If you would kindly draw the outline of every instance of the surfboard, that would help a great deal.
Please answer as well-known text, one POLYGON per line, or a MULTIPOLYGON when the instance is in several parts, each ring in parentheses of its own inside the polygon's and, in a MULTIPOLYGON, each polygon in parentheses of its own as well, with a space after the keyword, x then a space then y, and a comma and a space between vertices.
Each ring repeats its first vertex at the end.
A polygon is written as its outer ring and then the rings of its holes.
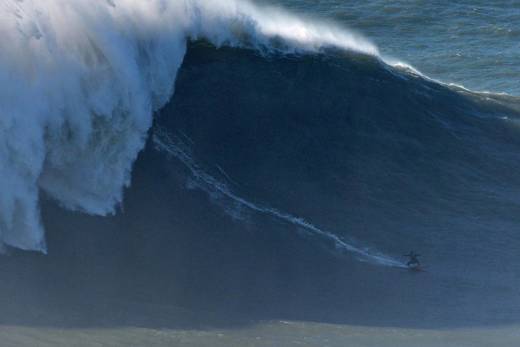
POLYGON ((421 265, 419 264, 415 264, 411 265, 408 265, 408 269, 411 271, 420 272, 425 271, 421 265))

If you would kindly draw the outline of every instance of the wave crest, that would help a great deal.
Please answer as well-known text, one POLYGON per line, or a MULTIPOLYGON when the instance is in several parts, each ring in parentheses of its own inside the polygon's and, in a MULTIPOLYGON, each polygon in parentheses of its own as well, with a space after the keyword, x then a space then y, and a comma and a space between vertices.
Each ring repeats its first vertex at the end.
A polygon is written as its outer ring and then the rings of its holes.
POLYGON ((39 205, 40 189, 68 209, 99 215, 112 214, 123 197, 123 188, 129 185, 132 164, 143 147, 152 122, 153 112, 161 108, 171 97, 176 76, 185 54, 187 40, 203 38, 216 45, 246 46, 263 50, 314 51, 330 46, 377 55, 377 48, 359 36, 329 25, 306 22, 276 9, 261 8, 245 1, 157 0, 143 2, 128 0, 85 1, 47 0, 2 0, 0 4, 0 33, 4 39, 0 41, 0 147, 0 243, 27 250, 45 251, 44 230, 40 220, 39 205))

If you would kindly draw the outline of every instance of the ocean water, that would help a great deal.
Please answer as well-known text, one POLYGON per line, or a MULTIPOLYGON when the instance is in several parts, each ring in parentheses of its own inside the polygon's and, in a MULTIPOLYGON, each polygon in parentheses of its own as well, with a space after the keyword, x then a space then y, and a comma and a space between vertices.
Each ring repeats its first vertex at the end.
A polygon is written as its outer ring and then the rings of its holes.
POLYGON ((520 4, 514 1, 460 1, 453 3, 438 1, 423 2, 419 1, 367 1, 362 3, 355 1, 324 1, 287 0, 266 2, 272 5, 281 5, 303 15, 339 23, 357 31, 377 45, 382 54, 409 63, 430 77, 449 83, 463 85, 471 90, 520 95, 520 90, 517 81, 520 75, 520 64, 518 54, 520 48, 519 39, 520 4))
POLYGON ((164 1, 0 0, 0 233, 0 346, 293 346, 517 346, 520 342, 519 250, 520 192, 519 6, 511 1, 480 2, 340 1, 164 1), (408 271, 404 255, 412 249, 420 253, 425 272, 408 271))

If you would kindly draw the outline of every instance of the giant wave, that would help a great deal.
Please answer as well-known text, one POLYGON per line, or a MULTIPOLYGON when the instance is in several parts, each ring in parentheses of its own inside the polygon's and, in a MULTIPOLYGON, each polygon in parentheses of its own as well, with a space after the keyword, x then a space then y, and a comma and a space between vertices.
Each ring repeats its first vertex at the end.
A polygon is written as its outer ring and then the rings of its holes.
POLYGON ((0 63, 1 149, 0 242, 8 246, 46 252, 44 228, 39 215, 40 190, 67 209, 98 215, 114 214, 123 201, 124 188, 130 185, 132 165, 147 142, 149 131, 154 132, 155 146, 186 165, 198 186, 210 194, 217 193, 247 209, 277 218, 374 263, 402 267, 400 262, 367 247, 375 245, 391 253, 399 252, 409 225, 465 224, 486 206, 495 206, 506 221, 518 202, 514 196, 519 143, 517 139, 518 101, 515 97, 476 93, 430 80, 403 63, 386 63, 372 44, 357 35, 334 26, 300 20, 278 9, 259 7, 244 1, 153 1, 139 3, 130 0, 93 3, 78 1, 4 1, 2 10, 6 19, 0 25, 2 34, 0 63), (191 139, 193 155, 224 169, 232 179, 243 183, 239 195, 204 171, 171 140, 180 131, 191 139), (162 114, 153 125, 154 111, 162 114))

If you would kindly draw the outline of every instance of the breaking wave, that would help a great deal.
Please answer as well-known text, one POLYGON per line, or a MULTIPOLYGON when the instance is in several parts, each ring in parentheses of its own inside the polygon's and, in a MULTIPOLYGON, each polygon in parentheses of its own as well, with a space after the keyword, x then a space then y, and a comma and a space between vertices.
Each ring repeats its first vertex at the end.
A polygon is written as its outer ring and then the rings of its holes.
POLYGON ((520 180, 517 176, 520 149, 517 133, 520 105, 517 97, 470 91, 429 79, 405 64, 382 59, 374 45, 356 34, 332 25, 300 19, 278 9, 260 7, 246 1, 158 0, 139 2, 130 0, 89 2, 58 0, 25 1, 3 0, 0 4, 0 52, 0 246, 47 252, 39 208, 41 192, 67 209, 97 215, 115 214, 123 199, 124 188, 130 185, 132 166, 151 134, 154 147, 181 162, 190 172, 195 185, 217 199, 228 214, 241 221, 244 209, 296 227, 299 232, 333 243, 337 251, 354 254, 358 259, 381 265, 403 267, 392 255, 411 237, 399 233, 410 225, 431 224, 434 216, 439 225, 471 224, 494 207, 508 223, 519 203, 520 180), (230 180, 238 175, 249 182, 247 193, 236 191, 203 168, 198 158, 205 155, 224 165, 217 170, 230 180), (193 147, 176 134, 182 131, 195 138, 193 147), (327 216, 311 215, 316 208, 332 212, 327 216), (317 201, 310 207, 300 202, 311 196, 317 201), (154 119, 156 111, 164 116, 154 119))
POLYGON ((142 2, 130 0, 83 1, 51 0, 2 0, 0 4, 1 23, 0 60, 0 191, 0 243, 27 250, 46 251, 44 229, 40 220, 39 199, 40 189, 66 208, 99 215, 111 214, 122 200, 123 188, 129 185, 132 164, 143 147, 152 122, 152 114, 163 106, 171 97, 177 72, 182 62, 188 41, 203 38, 218 46, 224 45, 249 47, 264 51, 317 51, 327 46, 335 46, 368 54, 377 54, 377 49, 365 40, 347 31, 322 24, 304 22, 280 10, 261 8, 247 2, 230 0, 212 1, 157 0, 142 2))

